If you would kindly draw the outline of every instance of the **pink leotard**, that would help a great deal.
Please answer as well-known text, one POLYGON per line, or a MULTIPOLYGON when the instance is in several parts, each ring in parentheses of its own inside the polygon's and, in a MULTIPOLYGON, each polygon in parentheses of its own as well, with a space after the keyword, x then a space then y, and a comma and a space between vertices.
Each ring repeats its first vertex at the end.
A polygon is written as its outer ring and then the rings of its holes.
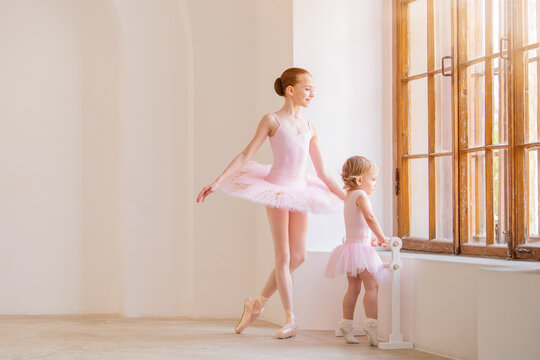
POLYGON ((308 121, 308 131, 304 133, 298 134, 282 125, 275 114, 273 114, 279 126, 274 135, 269 138, 274 159, 274 162, 266 178, 267 181, 277 185, 290 186, 297 186, 306 187, 306 177, 305 172, 306 164, 309 153, 309 144, 311 137, 311 127, 308 121))
POLYGON ((370 207, 369 199, 366 193, 362 190, 357 190, 349 193, 345 201, 344 210, 344 216, 346 231, 346 235, 343 243, 335 248, 331 254, 325 272, 325 276, 330 277, 334 277, 343 274, 354 277, 366 270, 379 280, 387 279, 389 275, 376 251, 370 244, 371 232, 367 223, 357 203, 358 197, 363 196, 367 198, 370 207))
POLYGON ((251 161, 235 174, 221 184, 220 189, 230 195, 266 205, 266 206, 300 212, 329 213, 341 211, 343 206, 341 199, 331 192, 321 180, 305 172, 312 132, 310 123, 308 121, 308 132, 298 134, 281 124, 274 113, 273 115, 278 122, 279 126, 274 135, 269 138, 274 158, 274 165, 265 165, 251 161))

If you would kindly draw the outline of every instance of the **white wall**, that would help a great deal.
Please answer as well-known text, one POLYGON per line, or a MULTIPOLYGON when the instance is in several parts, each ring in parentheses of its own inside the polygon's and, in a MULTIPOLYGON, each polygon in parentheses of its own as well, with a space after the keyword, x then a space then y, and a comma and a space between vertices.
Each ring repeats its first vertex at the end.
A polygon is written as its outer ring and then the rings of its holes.
POLYGON ((2 171, 2 206, 0 246, 2 291, 0 309, 1 313, 93 313, 121 312, 129 315, 186 315, 192 298, 190 270, 192 231, 192 180, 190 168, 193 161, 191 99, 191 48, 185 6, 182 1, 164 0, 157 3, 146 1, 58 1, 49 2, 23 1, 1 3, 0 72, 4 80, 0 86, 2 106, 2 171))
MULTIPOLYGON (((259 270, 256 264, 272 258, 263 248, 272 242, 258 242, 257 217, 265 216, 256 205, 215 193, 204 206, 194 206, 196 192, 214 178, 249 141, 262 114, 279 108, 281 100, 272 90, 273 80, 292 63, 292 6, 289 0, 268 2, 160 0, 74 2, 57 0, 45 3, 35 1, 1 2, 0 47, 2 143, 1 168, 8 176, 1 177, 2 205, 0 249, 1 279, 5 290, 0 295, 0 313, 63 313, 120 312, 129 316, 156 315, 192 315, 198 317, 237 317, 244 296, 258 293, 263 282, 255 281, 259 270)), ((272 159, 267 144, 256 158, 267 163, 272 159)), ((261 267, 264 278, 272 268, 261 267)))
MULTIPOLYGON (((197 191, 215 179, 234 157, 250 140, 258 121, 254 106, 255 102, 254 81, 256 71, 255 60, 255 3, 242 1, 194 1, 188 1, 194 48, 194 115, 195 159, 193 176, 197 191)), ((243 298, 251 293, 254 282, 254 272, 250 270, 255 268, 254 256, 255 246, 255 223, 254 206, 246 201, 230 198, 218 191, 195 209, 194 267, 194 297, 197 301, 192 315, 199 317, 236 317, 241 312, 243 298)))
POLYGON ((477 317, 478 327, 477 331, 478 337, 478 360, 486 360, 520 359, 527 360, 537 359, 540 352, 540 344, 538 340, 540 336, 540 313, 538 306, 540 299, 540 270, 540 269, 522 269, 518 270, 500 269, 484 269, 479 272, 478 305, 477 317))
POLYGON ((2 172, 0 179, 0 264, 0 313, 48 313, 115 312, 119 310, 118 291, 120 268, 117 262, 120 252, 118 229, 119 146, 117 140, 119 132, 118 77, 119 56, 116 14, 109 1, 96 1, 92 3, 57 0, 48 2, 24 1, 4 1, 0 3, 0 129, 0 168, 2 172))
POLYGON ((123 312, 129 316, 161 316, 186 314, 191 304, 191 268, 193 188, 191 177, 193 123, 192 114, 192 46, 183 1, 167 0, 152 2, 145 0, 116 0, 116 5, 119 13, 122 32, 122 82, 121 115, 123 131, 120 141, 122 152, 122 194, 121 222, 124 250, 123 259, 123 312))
MULTIPOLYGON (((375 162, 379 168, 378 188, 371 198, 374 211, 385 233, 392 234, 392 84, 392 34, 391 1, 349 0, 328 1, 322 0, 294 0, 294 65, 308 69, 313 74, 316 87, 316 97, 304 114, 318 128, 323 157, 329 172, 341 181, 339 175, 342 165, 347 158, 354 155, 363 155, 375 162)), ((327 251, 339 244, 344 233, 342 215, 327 216, 312 216, 308 237, 309 251, 327 251)))

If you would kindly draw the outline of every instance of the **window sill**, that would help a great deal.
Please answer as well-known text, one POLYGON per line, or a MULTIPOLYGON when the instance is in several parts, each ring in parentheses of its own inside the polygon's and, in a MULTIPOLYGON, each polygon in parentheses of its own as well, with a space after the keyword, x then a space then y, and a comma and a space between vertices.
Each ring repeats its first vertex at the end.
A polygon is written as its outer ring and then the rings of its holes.
MULTIPOLYGON (((402 251, 400 255, 402 259, 415 259, 425 261, 429 261, 466 264, 472 265, 476 265, 501 267, 499 271, 540 271, 540 262, 532 262, 520 260, 506 259, 498 259, 482 257, 475 257, 463 255, 457 255, 439 254, 415 252, 406 251, 402 251)), ((381 257, 391 257, 391 251, 387 249, 376 248, 377 251, 381 257)), ((311 253, 319 253, 321 254, 330 253, 330 251, 308 251, 311 253)))

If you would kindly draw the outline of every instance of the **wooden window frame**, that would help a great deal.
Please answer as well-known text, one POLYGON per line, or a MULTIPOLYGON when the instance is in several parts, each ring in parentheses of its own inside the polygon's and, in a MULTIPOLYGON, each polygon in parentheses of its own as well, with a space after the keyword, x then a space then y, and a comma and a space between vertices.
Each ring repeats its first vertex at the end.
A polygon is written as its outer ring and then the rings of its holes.
MULTIPOLYGON (((540 164, 540 124, 537 125, 537 141, 528 143, 524 137, 527 129, 529 110, 525 94, 528 84, 528 64, 536 60, 537 72, 537 100, 540 104, 540 62, 537 57, 532 59, 527 58, 527 51, 540 48, 540 43, 528 44, 522 30, 526 27, 527 0, 507 0, 509 15, 508 35, 508 46, 494 53, 492 32, 492 0, 485 0, 486 20, 480 32, 476 29, 477 36, 484 30, 485 51, 483 56, 468 58, 466 25, 459 28, 461 19, 466 19, 467 9, 463 4, 467 0, 451 0, 452 18, 452 116, 452 150, 437 152, 435 148, 435 76, 448 70, 439 68, 435 62, 435 31, 434 0, 427 0, 427 72, 408 76, 409 4, 418 0, 395 0, 396 52, 396 95, 397 100, 396 131, 396 173, 397 233, 404 241, 404 249, 417 251, 536 260, 540 260, 540 235, 531 238, 536 244, 529 243, 528 215, 529 209, 527 151, 538 149, 538 164, 540 164), (410 181, 409 176, 410 162, 414 159, 427 159, 429 180, 429 239, 410 237, 410 181), (485 179, 485 246, 469 243, 471 214, 467 212, 470 195, 468 160, 470 153, 483 154, 485 179), (437 217, 435 171, 436 157, 452 155, 453 242, 437 240, 436 221, 437 217), (410 82, 425 77, 428 82, 428 152, 424 154, 409 154, 409 110, 410 82), (466 73, 470 66, 484 62, 484 118, 475 117, 475 121, 484 121, 484 137, 482 146, 470 146, 467 138, 468 114, 466 73), (507 99, 506 107, 499 106, 499 111, 507 111, 498 117, 501 127, 503 116, 507 116, 507 141, 493 144, 493 96, 495 73, 499 76, 499 103, 507 99), (498 203, 498 232, 495 224, 494 191, 494 160, 496 156, 498 163, 499 200, 506 190, 505 207, 498 203), (495 240, 502 231, 501 226, 505 229, 506 245, 498 245, 495 240), (507 168, 502 167, 502 150, 506 150, 507 168), (500 221, 506 217, 504 211, 508 211, 507 224, 500 221), (496 58, 500 58, 498 68, 493 65, 496 58), (508 84, 503 86, 503 74, 508 84)), ((540 41, 540 24, 537 24, 537 41, 540 41)), ((540 118, 540 106, 537 105, 538 118, 540 118)), ((540 15, 540 1, 536 10, 540 15)))
MULTIPOLYGON (((454 151, 436 151, 435 146, 435 121, 435 76, 439 74, 444 75, 442 65, 438 67, 435 61, 434 38, 435 21, 434 16, 434 0, 427 0, 428 22, 427 36, 428 40, 427 48, 428 58, 426 72, 408 76, 408 5, 416 0, 396 0, 396 6, 397 32, 398 36, 397 67, 397 144, 396 179, 399 183, 396 188, 398 214, 398 235, 403 238, 405 249, 410 250, 444 253, 452 253, 456 252, 455 244, 451 241, 437 239, 437 227, 436 185, 435 181, 429 181, 429 240, 409 236, 409 220, 410 216, 409 207, 410 200, 408 188, 410 188, 409 173, 410 161, 414 159, 428 159, 428 171, 430 179, 435 179, 436 158, 452 155, 452 176, 455 177, 455 156, 454 151), (409 109, 407 105, 409 97, 409 85, 412 81, 427 77, 428 85, 428 152, 424 154, 409 154, 409 109)), ((453 183, 453 205, 457 201, 455 181, 453 183)), ((453 237, 456 238, 456 223, 454 220, 453 229, 453 237)), ((453 218, 456 219, 455 206, 453 206, 453 218)), ((452 146, 455 149, 455 139, 453 135, 452 146)), ((456 91, 452 85, 452 92, 454 97, 456 91)), ((455 59, 452 54, 451 62, 455 64, 455 59)), ((456 74, 451 74, 453 82, 456 74)), ((455 134, 454 127, 451 132, 455 134)))

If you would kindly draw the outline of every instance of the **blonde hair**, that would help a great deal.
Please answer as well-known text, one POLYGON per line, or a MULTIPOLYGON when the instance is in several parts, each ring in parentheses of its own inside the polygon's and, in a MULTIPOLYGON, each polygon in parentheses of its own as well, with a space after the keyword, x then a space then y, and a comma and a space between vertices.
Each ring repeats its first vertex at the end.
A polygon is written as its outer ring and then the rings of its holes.
POLYGON ((344 184, 343 188, 347 191, 351 191, 353 189, 357 186, 356 180, 372 172, 378 170, 375 164, 368 159, 362 156, 353 156, 346 160, 342 168, 341 176, 344 184))

